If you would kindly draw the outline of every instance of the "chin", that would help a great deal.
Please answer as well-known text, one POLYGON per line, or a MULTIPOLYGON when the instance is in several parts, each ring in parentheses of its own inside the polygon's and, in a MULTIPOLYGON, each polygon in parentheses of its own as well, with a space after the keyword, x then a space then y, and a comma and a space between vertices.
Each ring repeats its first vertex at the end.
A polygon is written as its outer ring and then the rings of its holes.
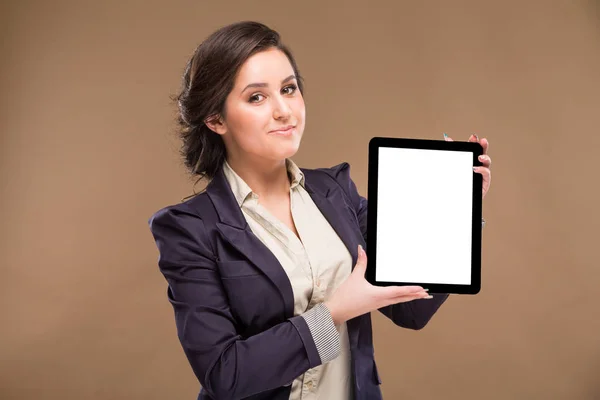
POLYGON ((300 146, 300 140, 295 140, 284 144, 282 144, 278 146, 277 147, 278 158, 282 159, 287 158, 293 157, 298 151, 300 146))
POLYGON ((280 151, 279 154, 278 158, 280 159, 284 159, 293 157, 297 152, 298 150, 298 146, 294 146, 293 148, 291 147, 287 149, 280 151))

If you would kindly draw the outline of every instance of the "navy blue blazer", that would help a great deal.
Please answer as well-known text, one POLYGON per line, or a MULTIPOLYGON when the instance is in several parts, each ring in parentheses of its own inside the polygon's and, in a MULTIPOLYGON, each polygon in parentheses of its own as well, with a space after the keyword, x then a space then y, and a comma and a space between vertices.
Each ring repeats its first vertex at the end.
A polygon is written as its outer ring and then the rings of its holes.
MULTIPOLYGON (((178 337, 191 366, 202 387, 197 399, 289 399, 292 381, 309 369, 322 364, 305 319, 293 315, 294 303, 292 287, 284 270, 274 255, 251 231, 221 169, 203 192, 184 202, 161 209, 150 218, 149 225, 159 251, 158 265, 168 284, 167 296, 174 309, 178 337)), ((351 253, 355 266, 358 243, 366 248, 367 200, 359 194, 351 176, 348 162, 330 168, 304 169, 306 190, 351 253)), ((352 363, 352 375, 356 400, 381 400, 380 381, 374 357, 371 318, 368 313, 347 321, 352 363)), ((435 294, 433 299, 423 299, 389 306, 378 310, 399 326, 415 330, 423 328, 448 296, 435 294)))

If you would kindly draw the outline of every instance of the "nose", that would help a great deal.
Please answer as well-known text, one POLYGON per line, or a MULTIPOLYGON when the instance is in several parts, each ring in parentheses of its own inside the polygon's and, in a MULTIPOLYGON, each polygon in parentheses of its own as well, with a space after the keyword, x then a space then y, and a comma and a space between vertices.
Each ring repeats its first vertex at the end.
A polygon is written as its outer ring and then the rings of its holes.
POLYGON ((275 96, 274 101, 273 118, 280 120, 284 120, 288 119, 291 115, 291 108, 287 102, 286 99, 281 96, 275 96))

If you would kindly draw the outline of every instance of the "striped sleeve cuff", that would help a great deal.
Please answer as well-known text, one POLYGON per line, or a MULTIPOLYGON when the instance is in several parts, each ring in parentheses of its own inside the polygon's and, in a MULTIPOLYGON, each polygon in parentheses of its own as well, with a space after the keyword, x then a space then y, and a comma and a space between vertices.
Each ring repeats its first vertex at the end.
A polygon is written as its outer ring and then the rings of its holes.
POLYGON ((313 339, 322 363, 323 364, 335 359, 341 352, 341 342, 339 333, 336 328, 330 313, 326 306, 322 303, 316 304, 316 306, 302 314, 307 324, 313 339))

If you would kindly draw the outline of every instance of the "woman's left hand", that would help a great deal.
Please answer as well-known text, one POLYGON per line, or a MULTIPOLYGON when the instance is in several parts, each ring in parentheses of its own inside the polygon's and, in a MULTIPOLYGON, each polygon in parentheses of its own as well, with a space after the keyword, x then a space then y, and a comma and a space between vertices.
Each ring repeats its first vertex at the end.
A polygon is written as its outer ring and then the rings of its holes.
MULTIPOLYGON (((484 165, 478 167, 474 167, 474 172, 481 174, 483 178, 482 187, 482 197, 484 198, 489 190, 491 182, 491 159, 487 152, 489 148, 489 141, 485 138, 479 139, 476 134, 472 134, 467 141, 472 142, 479 142, 483 149, 483 154, 479 157, 479 161, 484 165)), ((450 137, 444 134, 445 140, 448 141, 453 141, 450 137)))

